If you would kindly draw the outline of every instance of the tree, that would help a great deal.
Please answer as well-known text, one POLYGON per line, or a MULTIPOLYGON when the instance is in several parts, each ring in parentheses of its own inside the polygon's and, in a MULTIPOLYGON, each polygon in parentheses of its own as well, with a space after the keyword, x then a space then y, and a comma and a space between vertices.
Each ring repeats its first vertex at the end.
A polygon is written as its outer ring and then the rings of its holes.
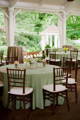
POLYGON ((16 36, 15 34, 16 43, 17 45, 21 45, 25 46, 26 49, 30 51, 42 50, 41 49, 40 45, 39 42, 40 44, 40 39, 39 32, 40 32, 46 28, 48 26, 53 24, 57 24, 58 22, 58 16, 57 16, 54 14, 41 13, 37 12, 33 12, 21 11, 18 15, 17 13, 16 20, 16 36))
POLYGON ((70 16, 67 20, 67 37, 72 40, 79 39, 80 37, 80 16, 70 16))

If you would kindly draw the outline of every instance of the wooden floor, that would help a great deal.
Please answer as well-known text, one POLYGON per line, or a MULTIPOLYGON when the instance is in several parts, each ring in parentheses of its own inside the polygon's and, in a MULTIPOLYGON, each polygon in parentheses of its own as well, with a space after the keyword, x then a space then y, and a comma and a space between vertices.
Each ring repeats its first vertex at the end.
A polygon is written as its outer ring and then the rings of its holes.
POLYGON ((2 106, 0 109, 0 120, 80 120, 80 82, 79 84, 80 78, 80 71, 79 69, 78 76, 78 104, 75 103, 74 98, 74 94, 69 94, 70 106, 70 112, 67 111, 67 108, 65 104, 61 106, 58 106, 54 111, 54 108, 49 107, 44 109, 44 110, 37 109, 33 111, 29 111, 31 110, 27 111, 21 110, 12 111, 8 109, 4 109, 2 106))

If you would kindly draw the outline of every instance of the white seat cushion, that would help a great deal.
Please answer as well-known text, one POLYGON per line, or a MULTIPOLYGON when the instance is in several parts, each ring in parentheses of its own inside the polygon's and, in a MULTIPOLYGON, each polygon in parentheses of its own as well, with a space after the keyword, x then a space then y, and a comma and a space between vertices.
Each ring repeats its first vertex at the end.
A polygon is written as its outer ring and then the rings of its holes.
POLYGON ((74 78, 68 78, 68 84, 75 84, 76 83, 74 78))
POLYGON ((67 90, 67 88, 65 86, 61 85, 56 85, 55 87, 55 91, 53 91, 53 84, 48 84, 50 85, 45 85, 44 84, 43 89, 53 93, 60 92, 67 90))
MULTIPOLYGON (((76 84, 75 79, 73 78, 68 78, 68 83, 66 84, 76 84)), ((61 83, 66 83, 66 79, 61 81, 63 82, 61 83)))
POLYGON ((50 59, 50 61, 52 61, 55 62, 53 61, 59 62, 61 60, 59 59, 50 59))
POLYGON ((25 89, 25 93, 23 94, 23 88, 15 87, 11 88, 11 89, 8 93, 15 95, 23 95, 27 95, 33 92, 33 88, 26 87, 25 89))
POLYGON ((72 59, 73 62, 76 62, 76 59, 72 59))
POLYGON ((0 81, 0 87, 3 87, 3 83, 4 82, 0 81))
POLYGON ((45 60, 50 60, 50 58, 48 57, 46 57, 45 60))

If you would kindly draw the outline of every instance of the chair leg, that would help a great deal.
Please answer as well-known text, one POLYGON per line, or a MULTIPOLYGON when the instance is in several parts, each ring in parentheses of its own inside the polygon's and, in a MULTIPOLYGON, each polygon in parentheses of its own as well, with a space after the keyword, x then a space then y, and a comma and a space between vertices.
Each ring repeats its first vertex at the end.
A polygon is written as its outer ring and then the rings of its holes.
POLYGON ((8 108, 12 100, 12 95, 8 94, 8 101, 7 108, 8 108))
POLYGON ((58 94, 56 94, 55 98, 56 96, 56 103, 54 104, 58 105, 58 94))
POLYGON ((31 105, 30 107, 32 110, 32 104, 33 98, 32 100, 33 96, 33 93, 31 93, 30 97, 30 101, 31 105))
POLYGON ((23 104, 25 110, 25 97, 24 95, 23 104))
POLYGON ((16 96, 12 96, 12 108, 15 109, 16 109, 16 96))
POLYGON ((43 89, 43 109, 45 106, 45 93, 43 89))
POLYGON ((79 102, 78 101, 78 96, 77 89, 77 85, 75 85, 75 103, 79 102))
POLYGON ((69 112, 70 110, 70 109, 68 97, 68 91, 65 92, 66 96, 66 102, 68 110, 69 112))

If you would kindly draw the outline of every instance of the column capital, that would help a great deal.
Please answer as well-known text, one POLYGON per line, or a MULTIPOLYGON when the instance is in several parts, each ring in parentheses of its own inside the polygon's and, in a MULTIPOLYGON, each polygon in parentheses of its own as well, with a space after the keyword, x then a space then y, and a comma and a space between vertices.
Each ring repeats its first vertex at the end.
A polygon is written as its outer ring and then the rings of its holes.
POLYGON ((8 10, 9 13, 14 13, 14 7, 9 7, 8 10))

